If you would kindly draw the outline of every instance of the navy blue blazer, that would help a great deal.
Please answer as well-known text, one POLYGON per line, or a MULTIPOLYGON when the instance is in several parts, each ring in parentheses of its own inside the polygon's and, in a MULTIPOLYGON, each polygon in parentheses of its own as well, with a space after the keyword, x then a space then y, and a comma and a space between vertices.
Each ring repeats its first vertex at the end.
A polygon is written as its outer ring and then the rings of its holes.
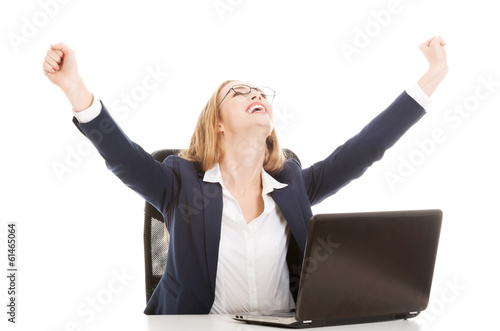
MULTIPOLYGON (((219 183, 203 182, 204 172, 194 163, 173 155, 167 157, 162 163, 153 159, 150 154, 128 138, 114 120, 102 103, 101 113, 93 120, 87 123, 79 123, 75 117, 73 121, 82 133, 90 139, 106 162, 107 167, 129 187, 134 190, 163 214, 166 226, 171 236, 165 272, 145 308, 144 314, 208 314, 214 301, 222 211, 222 189, 219 183)), ((289 185, 281 189, 272 191, 271 195, 285 217, 292 234, 288 250, 287 259, 290 275, 290 288, 296 301, 301 264, 310 220, 312 216, 311 206, 319 203, 336 192, 352 180, 361 176, 372 163, 382 158, 383 154, 415 123, 425 114, 425 110, 411 97, 404 90, 384 111, 377 116, 356 135, 334 150, 329 156, 303 170, 295 159, 288 159, 282 171, 272 176, 277 180, 289 185)))

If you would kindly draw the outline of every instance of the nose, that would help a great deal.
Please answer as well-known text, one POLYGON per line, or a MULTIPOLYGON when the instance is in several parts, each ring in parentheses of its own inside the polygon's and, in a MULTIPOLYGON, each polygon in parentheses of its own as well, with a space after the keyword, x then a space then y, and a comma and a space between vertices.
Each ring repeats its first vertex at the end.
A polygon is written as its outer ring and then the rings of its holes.
POLYGON ((258 97, 260 101, 262 98, 261 94, 259 93, 260 92, 254 89, 251 89, 250 96, 251 94, 251 97, 252 100, 255 100, 256 97, 258 97))

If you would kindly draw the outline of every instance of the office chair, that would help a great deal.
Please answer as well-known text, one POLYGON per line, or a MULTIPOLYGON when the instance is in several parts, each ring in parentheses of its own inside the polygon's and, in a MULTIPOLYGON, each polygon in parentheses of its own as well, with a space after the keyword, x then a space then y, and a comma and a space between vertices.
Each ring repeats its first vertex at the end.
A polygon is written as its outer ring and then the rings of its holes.
MULTIPOLYGON (((144 212, 144 243, 145 265, 145 277, 146 299, 146 303, 148 302, 160 280, 166 267, 167 259, 167 254, 169 246, 170 238, 169 234, 164 224, 163 215, 155 208, 146 201, 144 212)), ((163 149, 151 153, 154 159, 161 162, 169 155, 177 155, 180 149, 163 149)), ((299 159, 295 153, 288 149, 284 149, 287 159, 294 158, 301 164, 299 159)))

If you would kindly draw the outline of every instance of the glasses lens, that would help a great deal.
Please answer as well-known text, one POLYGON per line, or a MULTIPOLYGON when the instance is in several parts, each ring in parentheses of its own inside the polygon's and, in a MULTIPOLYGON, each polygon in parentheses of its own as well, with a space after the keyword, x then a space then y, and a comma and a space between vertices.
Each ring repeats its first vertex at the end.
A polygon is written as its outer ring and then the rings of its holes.
POLYGON ((267 99, 268 99, 271 103, 275 94, 274 90, 271 89, 267 87, 262 86, 250 89, 250 87, 249 86, 241 85, 237 85, 233 87, 233 89, 236 93, 246 95, 244 94, 248 94, 253 90, 257 90, 257 92, 261 94, 261 96, 267 99))
POLYGON ((259 86, 261 87, 257 87, 264 97, 265 97, 270 101, 272 101, 273 98, 275 93, 274 90, 271 89, 267 87, 259 86))
POLYGON ((247 94, 250 92, 250 88, 247 86, 241 85, 237 85, 233 87, 233 89, 236 93, 247 94))

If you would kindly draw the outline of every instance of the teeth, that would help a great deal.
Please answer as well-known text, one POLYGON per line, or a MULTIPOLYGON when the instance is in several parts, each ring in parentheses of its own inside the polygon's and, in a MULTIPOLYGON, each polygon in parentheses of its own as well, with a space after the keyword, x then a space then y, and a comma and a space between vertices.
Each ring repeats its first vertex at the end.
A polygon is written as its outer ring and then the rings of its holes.
POLYGON ((265 111, 264 107, 260 105, 254 105, 256 106, 252 106, 248 111, 248 112, 253 113, 255 113, 253 112, 258 110, 256 109, 258 109, 262 111, 265 111))

